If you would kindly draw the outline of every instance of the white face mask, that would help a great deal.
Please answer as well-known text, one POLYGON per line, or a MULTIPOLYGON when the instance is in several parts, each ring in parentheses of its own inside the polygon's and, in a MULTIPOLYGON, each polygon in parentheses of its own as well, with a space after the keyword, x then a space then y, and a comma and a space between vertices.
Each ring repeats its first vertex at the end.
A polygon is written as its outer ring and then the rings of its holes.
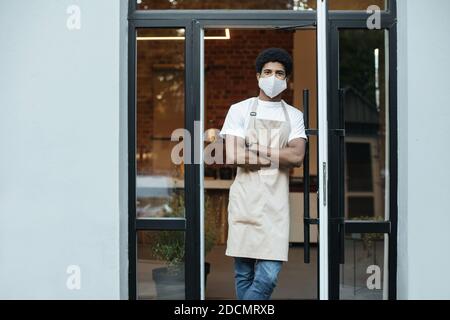
POLYGON ((282 80, 278 79, 275 75, 273 75, 269 77, 261 77, 260 75, 259 82, 259 88, 263 90, 265 94, 271 98, 272 98, 278 95, 287 88, 287 85, 286 80, 282 80))

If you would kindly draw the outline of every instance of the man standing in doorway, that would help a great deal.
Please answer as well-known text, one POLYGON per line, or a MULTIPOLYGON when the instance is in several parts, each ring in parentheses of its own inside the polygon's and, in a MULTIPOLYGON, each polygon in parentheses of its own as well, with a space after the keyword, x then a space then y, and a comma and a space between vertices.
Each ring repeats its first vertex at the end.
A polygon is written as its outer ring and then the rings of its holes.
POLYGON ((234 257, 235 283, 237 298, 249 300, 268 300, 277 284, 278 275, 283 262, 288 260, 289 238, 289 174, 290 168, 302 166, 307 138, 305 131, 302 112, 285 102, 281 97, 292 71, 292 58, 285 50, 278 48, 269 48, 261 52, 256 59, 256 77, 260 89, 258 97, 252 97, 232 105, 228 112, 220 135, 226 140, 226 162, 237 166, 237 175, 230 188, 228 208, 228 234, 226 255, 234 257))

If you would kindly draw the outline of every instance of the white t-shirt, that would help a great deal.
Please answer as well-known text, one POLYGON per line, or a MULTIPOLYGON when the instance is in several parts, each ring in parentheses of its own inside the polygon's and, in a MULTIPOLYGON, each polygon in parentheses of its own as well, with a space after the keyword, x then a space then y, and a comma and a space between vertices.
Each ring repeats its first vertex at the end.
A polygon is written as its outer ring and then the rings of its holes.
MULTIPOLYGON (((245 132, 248 125, 251 111, 250 109, 254 99, 258 99, 258 104, 256 118, 284 121, 285 117, 282 106, 280 102, 265 101, 261 100, 256 97, 252 97, 232 105, 231 105, 225 119, 223 127, 219 134, 224 139, 226 134, 228 134, 245 138, 245 132)), ((288 104, 283 100, 290 118, 291 130, 289 135, 288 142, 296 138, 301 138, 308 139, 305 132, 303 117, 303 113, 296 108, 288 104)))

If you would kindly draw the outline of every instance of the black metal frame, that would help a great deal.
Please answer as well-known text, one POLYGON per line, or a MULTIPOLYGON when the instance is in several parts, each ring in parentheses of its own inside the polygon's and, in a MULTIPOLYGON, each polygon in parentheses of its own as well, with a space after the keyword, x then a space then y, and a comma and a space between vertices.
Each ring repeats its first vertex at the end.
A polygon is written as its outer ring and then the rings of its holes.
MULTIPOLYGON (((316 21, 316 12, 269 10, 158 10, 143 11, 136 10, 136 1, 130 0, 128 18, 129 22, 128 101, 128 142, 129 174, 128 178, 129 190, 129 299, 136 299, 137 230, 184 230, 186 234, 186 299, 200 299, 200 230, 201 182, 201 166, 197 164, 185 165, 185 192, 186 218, 145 220, 136 219, 136 165, 135 161, 136 143, 136 28, 172 28, 181 27, 186 29, 185 54, 185 128, 191 132, 191 138, 194 139, 194 121, 200 121, 200 87, 201 67, 199 63, 200 28, 215 27, 264 27, 275 28, 300 27, 299 22, 314 25, 316 21)), ((396 0, 390 0, 389 9, 381 13, 382 26, 389 27, 391 32, 390 43, 390 106, 390 211, 391 215, 390 224, 356 223, 346 224, 346 231, 355 230, 369 232, 376 230, 390 231, 389 264, 389 299, 395 299, 396 291, 397 183, 397 136, 396 132, 397 124, 396 98, 397 94, 396 73, 396 28, 395 24, 396 10, 396 0)), ((330 28, 355 26, 360 27, 370 14, 357 11, 330 11, 328 15, 330 28)), ((336 267, 335 263, 330 263, 330 298, 335 298, 335 287, 339 288, 339 278, 334 277, 336 267)), ((330 227, 329 242, 330 262, 335 261, 334 252, 338 252, 332 240, 339 236, 330 227)), ((329 119, 333 118, 335 102, 333 97, 328 105, 329 119)), ((329 78, 329 96, 334 97, 332 89, 334 86, 333 69, 329 78)), ((329 180, 329 188, 334 186, 330 181, 336 180, 330 167, 329 180)), ((328 62, 332 61, 336 54, 328 49, 328 62)), ((333 158, 334 151, 330 145, 330 164, 333 158)), ((191 160, 196 151, 192 148, 191 160)), ((329 201, 335 201, 329 193, 329 201)), ((329 202, 331 209, 334 202, 329 202)), ((330 44, 334 41, 331 35, 330 44)), ((195 145, 193 140, 190 145, 195 145)))
MULTIPOLYGON (((184 196, 187 215, 183 218, 155 219, 136 219, 136 168, 135 164, 136 134, 136 28, 185 28, 186 39, 193 37, 193 24, 191 20, 177 20, 129 20, 129 110, 128 114, 129 138, 129 254, 129 299, 137 299, 136 276, 136 269, 137 231, 148 230, 162 230, 185 231, 185 259, 191 263, 185 263, 185 299, 199 299, 200 285, 200 275, 198 271, 200 267, 200 245, 198 237, 200 221, 196 211, 200 204, 199 164, 185 165, 185 192, 184 196)), ((192 87, 196 82, 194 77, 194 57, 193 46, 191 42, 185 40, 185 128, 191 133, 191 145, 194 145, 194 123, 200 119, 199 106, 196 100, 196 95, 192 87)), ((191 149, 191 159, 194 159, 195 150, 191 149)))
POLYGON ((328 96, 330 100, 328 107, 329 145, 329 190, 337 190, 328 194, 329 212, 329 295, 329 299, 339 299, 340 264, 344 262, 344 246, 343 241, 345 233, 384 233, 389 235, 388 270, 388 300, 396 300, 397 274, 397 218, 398 214, 397 201, 397 70, 397 51, 396 6, 396 0, 391 0, 389 10, 381 15, 381 30, 389 30, 389 72, 389 138, 389 220, 381 222, 359 221, 344 221, 343 201, 344 191, 344 159, 345 151, 342 147, 345 135, 343 111, 339 85, 339 29, 367 29, 366 21, 368 16, 363 14, 359 16, 348 14, 336 16, 330 19, 328 38, 329 42, 328 54, 329 68, 328 96))
MULTIPOLYGON (((152 11, 150 12, 132 14, 129 20, 129 119, 128 123, 129 129, 129 253, 129 299, 137 299, 136 276, 136 232, 143 230, 181 230, 186 232, 185 272, 186 290, 186 299, 200 299, 200 223, 200 196, 201 192, 200 171, 201 166, 197 164, 185 165, 185 193, 186 215, 185 219, 136 219, 135 215, 136 209, 136 173, 135 160, 136 138, 135 134, 136 120, 135 114, 136 110, 136 28, 185 28, 185 69, 185 127, 191 134, 191 139, 195 138, 194 131, 194 121, 200 121, 200 83, 201 71, 200 60, 195 58, 200 56, 200 32, 202 28, 223 26, 232 27, 286 27, 296 27, 300 19, 286 19, 286 17, 272 17, 268 20, 261 19, 260 16, 253 15, 253 19, 248 19, 243 15, 234 16, 228 19, 218 19, 222 14, 206 14, 202 11, 193 16, 184 12, 179 12, 174 15, 166 11, 156 13, 152 11)), ((302 21, 312 24, 315 20, 315 13, 307 13, 302 21)), ((195 158, 194 154, 196 150, 192 148, 191 159, 195 158)), ((191 145, 195 145, 192 139, 191 145)))

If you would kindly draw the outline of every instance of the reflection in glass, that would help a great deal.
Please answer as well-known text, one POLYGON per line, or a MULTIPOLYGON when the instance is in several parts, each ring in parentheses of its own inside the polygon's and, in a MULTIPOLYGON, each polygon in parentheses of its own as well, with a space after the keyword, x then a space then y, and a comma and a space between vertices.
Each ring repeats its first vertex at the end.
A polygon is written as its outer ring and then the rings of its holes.
POLYGON ((364 234, 347 234, 345 240, 345 264, 340 265, 340 299, 355 300, 381 300, 385 299, 387 289, 385 283, 385 276, 384 272, 385 268, 385 234, 366 233, 364 234))
POLYGON ((388 101, 387 97, 388 73, 386 60, 388 32, 381 30, 354 29, 341 30, 339 38, 340 44, 340 67, 339 72, 340 86, 344 91, 344 99, 346 163, 345 196, 346 218, 362 220, 382 220, 386 218, 385 208, 386 190, 385 185, 387 181, 386 171, 387 165, 386 151, 387 145, 388 101))
MULTIPOLYGON (((239 1, 233 0, 183 0, 136 0, 138 10, 152 10, 181 9, 222 9, 273 10, 315 10, 317 0, 243 0, 239 1)), ((376 5, 382 10, 388 9, 388 0, 329 0, 329 10, 366 10, 369 6, 376 5)))
POLYGON ((328 0, 329 10, 351 10, 366 11, 368 7, 372 6, 376 6, 380 8, 380 10, 384 10, 388 9, 389 0, 328 0))
POLYGON ((138 256, 137 265, 137 287, 138 299, 185 299, 185 272, 184 268, 185 254, 185 235, 184 231, 139 231, 137 241, 138 256))
POLYGON ((177 164, 171 158, 173 148, 181 142, 171 140, 171 135, 174 130, 184 128, 184 88, 184 50, 185 52, 184 29, 160 28, 147 28, 137 30, 137 85, 136 142, 137 148, 136 159, 137 175, 136 179, 137 211, 137 218, 152 218, 184 216, 184 210, 176 210, 171 206, 180 197, 184 197, 184 168, 182 160, 177 164))
POLYGON ((251 9, 293 10, 306 10, 310 8, 315 8, 315 4, 316 0, 245 0, 241 1, 231 0, 210 0, 206 1, 192 0, 137 0, 138 8, 139 10, 164 9, 251 9))
POLYGON ((347 143, 346 146, 347 168, 349 180, 348 183, 348 191, 373 191, 373 183, 371 165, 371 152, 369 143, 347 143))

